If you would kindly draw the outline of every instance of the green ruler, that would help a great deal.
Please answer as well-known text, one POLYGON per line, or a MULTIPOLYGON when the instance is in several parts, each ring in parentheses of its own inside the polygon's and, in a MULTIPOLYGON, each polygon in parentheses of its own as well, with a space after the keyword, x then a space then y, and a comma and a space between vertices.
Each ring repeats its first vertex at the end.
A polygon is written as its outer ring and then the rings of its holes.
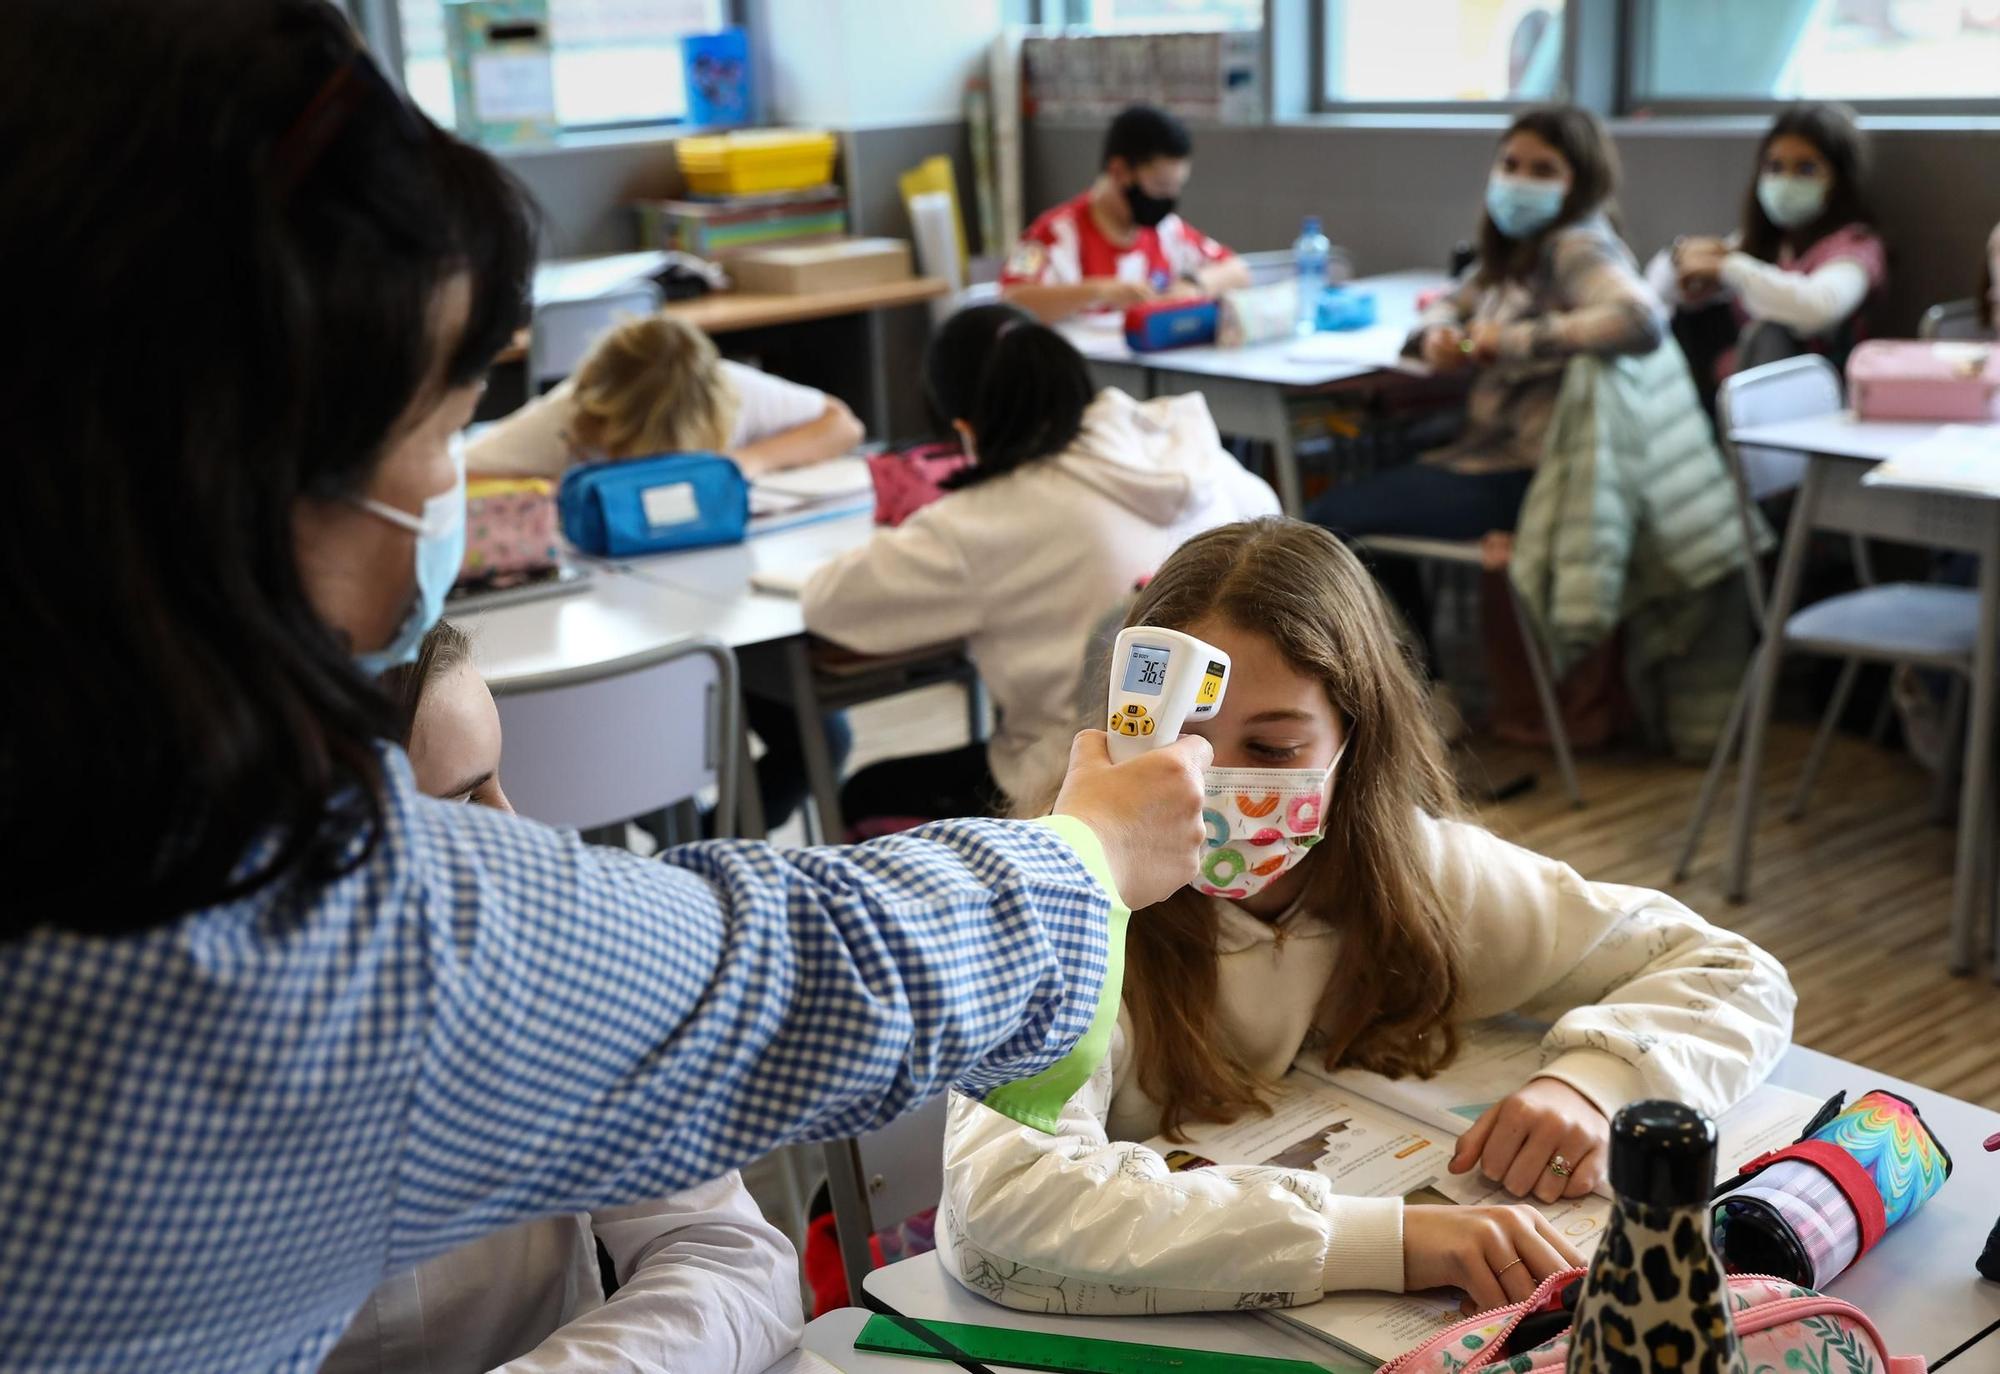
MULTIPOLYGON (((1304 1361, 1184 1349, 929 1320, 922 1325, 965 1356, 981 1363, 1060 1374, 1326 1374, 1326 1367, 1304 1361)), ((872 1315, 854 1341, 858 1350, 920 1357, 947 1363, 952 1358, 900 1326, 895 1318, 872 1315)))

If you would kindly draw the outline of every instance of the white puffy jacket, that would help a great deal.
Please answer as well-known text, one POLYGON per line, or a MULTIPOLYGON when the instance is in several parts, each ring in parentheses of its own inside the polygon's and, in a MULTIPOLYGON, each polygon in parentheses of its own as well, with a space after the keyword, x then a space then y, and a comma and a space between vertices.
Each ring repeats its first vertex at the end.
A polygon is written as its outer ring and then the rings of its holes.
MULTIPOLYGON (((1067 1108, 1056 1136, 1024 1127, 970 1099, 953 1095, 944 1147, 945 1184, 937 1232, 944 1267, 967 1286, 1009 1306, 1076 1313, 1156 1312, 1306 1304, 1339 1289, 1403 1290, 1402 1201, 1339 1195, 1313 1170, 1226 1166, 1171 1174, 1158 1153, 1136 1142, 1159 1133, 1159 1111, 1135 1082, 1132 1024, 1122 1015, 1106 1062, 1067 1108)), ((1468 947, 1462 1017, 1468 1021, 1515 1011, 1550 1023, 1543 1074, 1575 1087, 1609 1115, 1631 1101, 1661 1095, 1719 1113, 1757 1087, 1789 1043, 1795 996, 1783 969, 1766 953, 1654 890, 1587 882, 1567 866, 1508 843, 1475 825, 1425 820, 1429 862, 1448 908, 1462 920, 1468 947)), ((1269 925, 1220 901, 1217 1031, 1244 1064, 1276 1080, 1306 1044, 1318 1002, 1340 957, 1337 927, 1297 907, 1269 925)))

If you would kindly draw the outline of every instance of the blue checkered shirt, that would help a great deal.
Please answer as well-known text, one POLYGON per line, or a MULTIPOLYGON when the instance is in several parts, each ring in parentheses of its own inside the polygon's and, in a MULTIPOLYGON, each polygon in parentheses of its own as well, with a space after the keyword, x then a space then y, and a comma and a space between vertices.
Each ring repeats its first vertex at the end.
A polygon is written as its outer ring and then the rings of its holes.
POLYGON ((791 852, 733 841, 693 846, 649 862, 502 814, 419 797, 401 754, 392 754, 383 840, 363 867, 331 886, 281 886, 134 937, 98 941, 45 931, 0 949, 0 1370, 312 1371, 380 1277, 524 1218, 635 1201, 711 1178, 784 1142, 845 1136, 883 1123, 954 1082, 978 1092, 1048 1066, 1088 1025, 1105 971, 1108 900, 1065 841, 1042 826, 959 820, 860 848, 791 852))

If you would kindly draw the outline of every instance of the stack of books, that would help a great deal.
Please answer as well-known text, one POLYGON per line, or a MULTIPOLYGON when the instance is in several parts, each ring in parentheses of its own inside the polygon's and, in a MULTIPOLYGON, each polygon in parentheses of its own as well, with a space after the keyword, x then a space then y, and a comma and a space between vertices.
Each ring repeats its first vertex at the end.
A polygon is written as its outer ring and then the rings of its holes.
POLYGON ((755 194, 638 202, 642 242, 649 246, 685 252, 712 261, 724 261, 747 250, 839 239, 847 232, 847 215, 843 195, 836 185, 823 185, 802 190, 755 194))

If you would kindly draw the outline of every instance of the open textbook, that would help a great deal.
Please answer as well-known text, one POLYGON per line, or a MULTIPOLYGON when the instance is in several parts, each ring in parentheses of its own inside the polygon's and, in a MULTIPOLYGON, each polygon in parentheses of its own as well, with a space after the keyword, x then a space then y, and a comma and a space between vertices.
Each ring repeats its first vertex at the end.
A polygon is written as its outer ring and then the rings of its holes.
MULTIPOLYGON (((1523 1085, 1544 1064, 1539 1026, 1505 1017, 1470 1029, 1455 1062, 1429 1080, 1391 1080, 1356 1069, 1329 1073, 1310 1054, 1301 1056, 1281 1085, 1269 1116, 1252 1116, 1227 1125, 1190 1125, 1185 1142, 1148 1141, 1174 1168, 1258 1164, 1314 1170, 1332 1179, 1342 1193, 1367 1196, 1401 1196, 1413 1203, 1493 1204, 1518 1202, 1477 1172, 1453 1176, 1447 1168, 1458 1138, 1489 1107, 1523 1085)), ((1310 1306, 1268 1311, 1266 1317, 1300 1327, 1359 1357, 1382 1363, 1460 1319, 1457 1293, 1335 1293, 1310 1306)), ((1796 1139, 1820 1105, 1818 1099, 1767 1084, 1718 1120, 1720 1177, 1732 1176, 1739 1164, 1796 1139)), ((1609 1197, 1594 1196, 1537 1206, 1578 1251, 1589 1256, 1608 1222, 1609 1197)))

